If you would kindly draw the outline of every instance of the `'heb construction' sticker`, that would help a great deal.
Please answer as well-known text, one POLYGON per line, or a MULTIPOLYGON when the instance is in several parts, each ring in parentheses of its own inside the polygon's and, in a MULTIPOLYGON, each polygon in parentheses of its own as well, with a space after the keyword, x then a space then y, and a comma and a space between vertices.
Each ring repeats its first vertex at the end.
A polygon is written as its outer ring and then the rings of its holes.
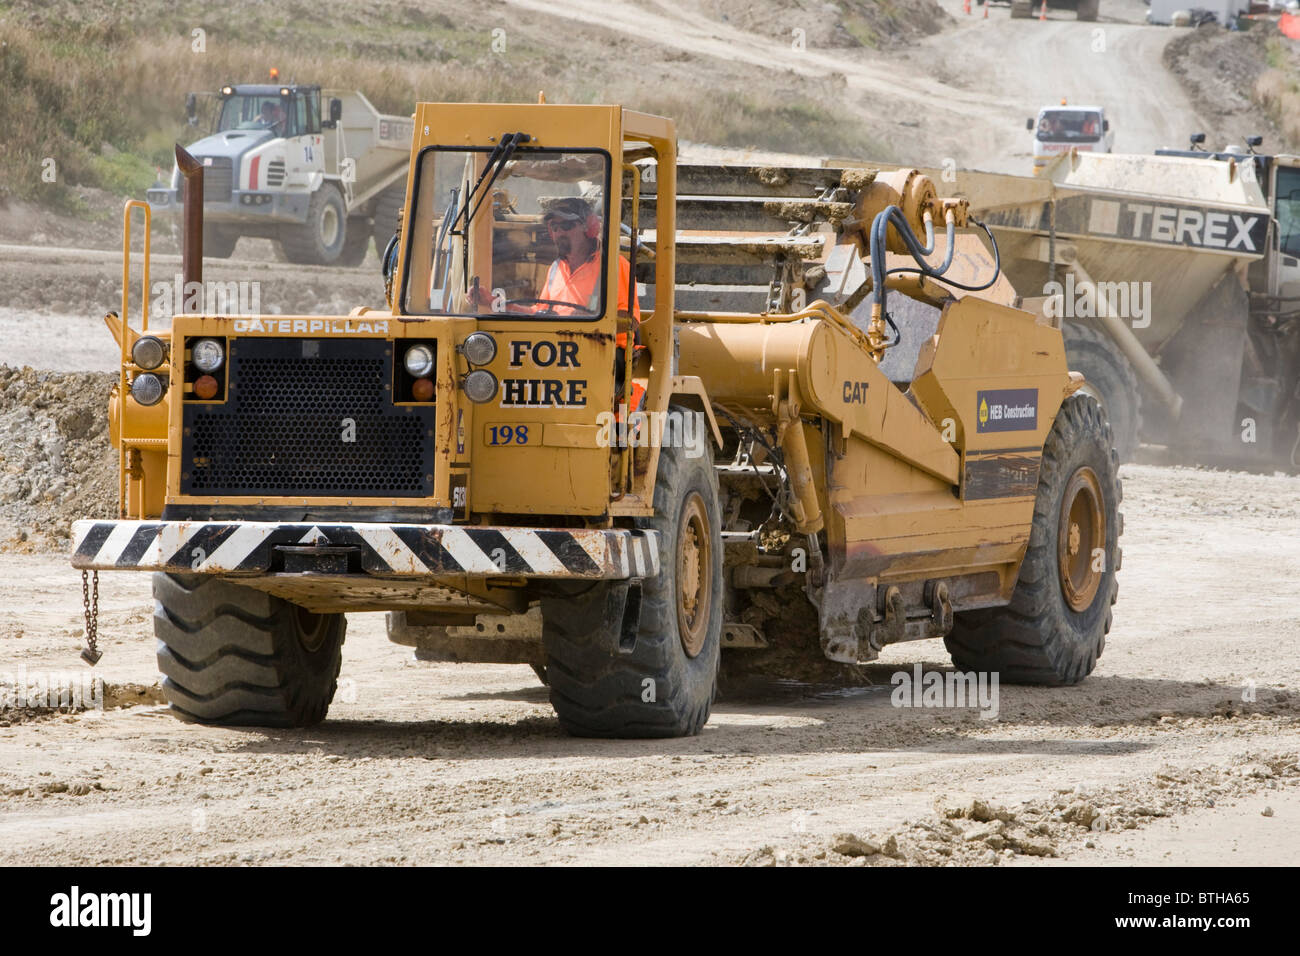
POLYGON ((977 433, 1016 431, 1035 431, 1038 426, 1038 389, 1004 389, 977 391, 977 433))

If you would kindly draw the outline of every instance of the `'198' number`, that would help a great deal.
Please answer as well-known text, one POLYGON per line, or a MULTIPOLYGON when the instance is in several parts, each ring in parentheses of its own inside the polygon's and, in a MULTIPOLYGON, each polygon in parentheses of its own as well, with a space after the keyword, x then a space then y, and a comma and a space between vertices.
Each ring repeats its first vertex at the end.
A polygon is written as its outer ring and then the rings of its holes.
POLYGON ((500 445, 525 445, 529 443, 529 426, 525 425, 511 426, 506 425, 502 426, 489 426, 489 445, 495 446, 500 445))

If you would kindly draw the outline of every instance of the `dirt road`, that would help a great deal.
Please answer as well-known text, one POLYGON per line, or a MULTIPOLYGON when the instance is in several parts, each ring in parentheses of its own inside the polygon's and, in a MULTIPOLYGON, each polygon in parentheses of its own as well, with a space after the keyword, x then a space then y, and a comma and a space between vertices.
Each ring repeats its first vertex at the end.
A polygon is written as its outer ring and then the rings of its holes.
POLYGON ((1024 121, 1041 107, 1061 100, 1105 106, 1116 131, 1116 150, 1146 153, 1161 146, 1182 145, 1200 123, 1185 91, 1163 65, 1160 53, 1177 31, 1144 24, 1146 6, 1138 0, 1105 0, 1098 23, 1080 23, 1067 11, 1052 11, 1049 21, 1011 20, 1006 6, 991 7, 989 18, 964 14, 962 0, 941 0, 956 26, 897 51, 795 47, 802 20, 815 14, 793 8, 744 30, 723 16, 714 4, 687 4, 664 0, 574 0, 560 9, 544 0, 506 0, 519 9, 541 10, 584 24, 599 24, 638 38, 649 37, 684 54, 743 63, 754 72, 754 83, 776 82, 790 73, 842 83, 836 106, 855 119, 865 120, 893 160, 937 167, 950 157, 958 167, 1027 174, 1032 153, 1024 121))
MULTIPOLYGON (((998 719, 983 720, 972 710, 898 709, 891 705, 891 675, 921 660, 928 669, 949 666, 940 641, 898 646, 867 671, 874 686, 826 689, 773 682, 742 687, 720 702, 703 736, 668 742, 589 742, 563 736, 536 679, 526 667, 422 664, 384 639, 382 615, 352 616, 339 697, 325 725, 302 732, 214 729, 180 723, 155 704, 62 715, 8 709, 0 720, 0 863, 294 863, 333 862, 895 864, 906 862, 1066 862, 1276 863, 1300 825, 1300 699, 1290 690, 1300 677, 1300 632, 1293 583, 1300 578, 1300 478, 1126 466, 1124 563, 1115 627, 1095 675, 1075 689, 1000 688, 998 719)), ((0 555, 0 674, 85 671, 76 658, 81 621, 80 582, 60 555, 0 555)), ((148 581, 143 576, 104 574, 100 621, 107 652, 99 670, 121 698, 154 681, 148 581)))

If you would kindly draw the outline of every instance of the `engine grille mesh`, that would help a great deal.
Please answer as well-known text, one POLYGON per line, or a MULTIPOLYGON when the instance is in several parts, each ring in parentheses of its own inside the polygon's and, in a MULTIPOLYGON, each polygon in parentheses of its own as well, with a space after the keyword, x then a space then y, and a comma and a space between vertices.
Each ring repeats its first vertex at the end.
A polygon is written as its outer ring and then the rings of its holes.
POLYGON ((208 405, 185 402, 181 491, 197 495, 419 497, 432 495, 434 407, 396 407, 391 403, 392 359, 385 340, 291 339, 244 338, 231 340, 229 401, 208 405))

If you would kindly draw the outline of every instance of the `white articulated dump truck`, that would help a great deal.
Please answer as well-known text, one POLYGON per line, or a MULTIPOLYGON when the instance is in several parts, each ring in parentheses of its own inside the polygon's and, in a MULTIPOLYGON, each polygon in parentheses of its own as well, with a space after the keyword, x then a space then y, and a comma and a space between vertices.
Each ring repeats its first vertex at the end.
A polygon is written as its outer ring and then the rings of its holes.
MULTIPOLYGON (((360 265, 374 236, 379 253, 394 233, 404 196, 412 122, 409 117, 381 114, 360 92, 329 91, 313 85, 271 84, 224 86, 216 95, 219 104, 210 134, 187 146, 204 167, 204 256, 228 258, 241 237, 267 238, 279 243, 288 261, 310 264, 360 265)), ((182 178, 174 167, 169 185, 157 184, 146 196, 155 213, 180 213, 182 178)), ((192 125, 198 125, 198 95, 190 93, 186 108, 192 125)))
POLYGON ((1192 149, 1137 155, 1070 151, 1053 158, 1033 177, 957 169, 949 188, 988 224, 997 240, 1003 269, 1027 310, 1040 311, 1061 324, 1070 368, 1085 374, 1089 388, 1106 407, 1121 460, 1132 457, 1138 443, 1162 448, 1177 459, 1209 464, 1300 470, 1300 156, 1255 154, 1259 139, 1215 153, 1203 150, 1199 134, 1192 149))

